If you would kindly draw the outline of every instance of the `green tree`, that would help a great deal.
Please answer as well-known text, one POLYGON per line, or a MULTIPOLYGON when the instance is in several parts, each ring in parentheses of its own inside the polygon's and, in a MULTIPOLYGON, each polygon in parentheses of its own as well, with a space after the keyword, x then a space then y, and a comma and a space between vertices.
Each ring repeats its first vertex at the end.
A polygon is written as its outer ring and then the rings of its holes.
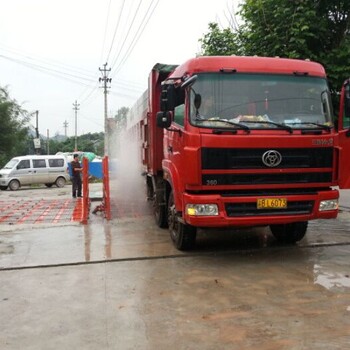
POLYGON ((28 118, 27 114, 15 100, 10 98, 9 94, 6 88, 0 88, 0 167, 1 167, 14 156, 22 155, 27 153, 26 151, 28 144, 28 130, 26 126, 29 118, 28 118))
MULTIPOLYGON (((98 155, 102 156, 104 152, 104 132, 98 133, 90 133, 81 135, 77 137, 78 150, 86 152, 92 152, 98 155)), ((73 152, 75 145, 75 137, 68 137, 63 141, 51 140, 49 141, 50 145, 50 153, 54 154, 58 152, 73 152)))
POLYGON ((209 23, 209 33, 205 34, 203 38, 199 40, 202 46, 203 54, 208 56, 223 55, 223 56, 235 54, 240 54, 240 47, 238 46, 238 42, 237 33, 233 32, 231 28, 220 29, 218 23, 209 23))
POLYGON ((209 24, 209 32, 200 40, 202 47, 202 53, 205 55, 224 54, 271 56, 306 59, 307 58, 319 62, 325 66, 333 94, 335 95, 339 92, 344 79, 350 76, 350 0, 246 0, 240 7, 238 14, 243 22, 234 33, 232 29, 220 30, 218 25, 214 23, 209 24), (232 40, 232 45, 225 44, 223 48, 231 48, 223 51, 217 40, 224 42, 232 40))

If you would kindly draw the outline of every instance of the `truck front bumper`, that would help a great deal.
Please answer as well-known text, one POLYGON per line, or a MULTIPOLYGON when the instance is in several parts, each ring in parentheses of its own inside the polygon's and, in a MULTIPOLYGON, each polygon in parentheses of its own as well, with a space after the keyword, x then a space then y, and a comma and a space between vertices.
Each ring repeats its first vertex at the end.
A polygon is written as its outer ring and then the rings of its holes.
POLYGON ((260 226, 274 224, 281 224, 319 219, 329 219, 336 218, 338 213, 338 206, 339 192, 335 189, 327 189, 329 190, 316 191, 310 194, 277 195, 255 196, 241 196, 213 194, 200 194, 196 195, 192 194, 184 193, 183 198, 182 212, 184 221, 192 226, 201 227, 229 227, 252 226, 260 226), (217 206, 217 212, 213 215, 200 213, 200 215, 187 208, 192 208, 197 205, 210 206, 217 206), (258 200, 265 200, 279 201, 284 203, 284 208, 258 208, 258 200))

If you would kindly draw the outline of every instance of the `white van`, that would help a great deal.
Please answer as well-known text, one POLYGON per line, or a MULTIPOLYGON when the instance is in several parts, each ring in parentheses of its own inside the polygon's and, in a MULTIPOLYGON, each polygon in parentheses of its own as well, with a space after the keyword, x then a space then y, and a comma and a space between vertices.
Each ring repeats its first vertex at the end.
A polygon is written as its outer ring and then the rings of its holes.
POLYGON ((58 187, 64 187, 66 182, 70 180, 67 161, 63 155, 59 156, 55 155, 31 155, 27 156, 23 156, 12 158, 0 171, 0 189, 5 190, 9 188, 14 191, 25 185, 40 184, 44 184, 48 187, 50 187, 54 184, 58 187))

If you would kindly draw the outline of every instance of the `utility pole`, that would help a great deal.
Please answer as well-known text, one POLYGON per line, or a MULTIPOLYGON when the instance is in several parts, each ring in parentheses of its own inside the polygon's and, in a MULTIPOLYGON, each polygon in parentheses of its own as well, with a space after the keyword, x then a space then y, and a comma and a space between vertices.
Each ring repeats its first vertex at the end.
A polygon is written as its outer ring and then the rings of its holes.
POLYGON ((36 138, 39 138, 38 122, 38 117, 39 111, 37 110, 35 111, 36 117, 36 129, 35 127, 36 134, 36 138))
POLYGON ((108 78, 108 74, 111 70, 111 68, 107 69, 107 63, 103 64, 103 68, 99 68, 100 72, 102 73, 102 77, 99 78, 99 83, 103 82, 104 96, 104 122, 105 140, 104 145, 105 155, 109 155, 109 140, 108 125, 107 104, 107 96, 108 92, 107 89, 111 87, 106 84, 111 83, 112 79, 108 78))
POLYGON ((49 143, 50 139, 49 134, 49 129, 47 129, 47 155, 51 154, 50 153, 49 148, 50 150, 49 143))
POLYGON ((64 133, 65 137, 67 137, 67 133, 68 123, 65 119, 65 123, 64 121, 63 125, 65 132, 64 133))
POLYGON ((74 108, 73 109, 75 112, 75 147, 74 151, 75 151, 79 150, 77 148, 77 112, 79 109, 80 104, 76 103, 78 102, 76 100, 75 103, 73 103, 74 108))
POLYGON ((34 143, 35 153, 39 155, 41 150, 40 135, 39 136, 38 121, 38 116, 39 112, 37 109, 36 111, 30 114, 31 115, 35 114, 36 116, 36 128, 35 126, 36 137, 34 139, 34 143))

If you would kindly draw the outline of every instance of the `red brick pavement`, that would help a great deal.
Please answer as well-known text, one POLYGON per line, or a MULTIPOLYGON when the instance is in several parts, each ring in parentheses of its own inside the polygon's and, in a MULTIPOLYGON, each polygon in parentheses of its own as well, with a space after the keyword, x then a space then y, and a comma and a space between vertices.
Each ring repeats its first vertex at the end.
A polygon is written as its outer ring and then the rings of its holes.
POLYGON ((81 221, 81 211, 82 203, 81 199, 70 199, 25 199, 5 201, 0 200, 0 224, 8 224, 12 225, 23 224, 58 223, 73 221, 81 221))

